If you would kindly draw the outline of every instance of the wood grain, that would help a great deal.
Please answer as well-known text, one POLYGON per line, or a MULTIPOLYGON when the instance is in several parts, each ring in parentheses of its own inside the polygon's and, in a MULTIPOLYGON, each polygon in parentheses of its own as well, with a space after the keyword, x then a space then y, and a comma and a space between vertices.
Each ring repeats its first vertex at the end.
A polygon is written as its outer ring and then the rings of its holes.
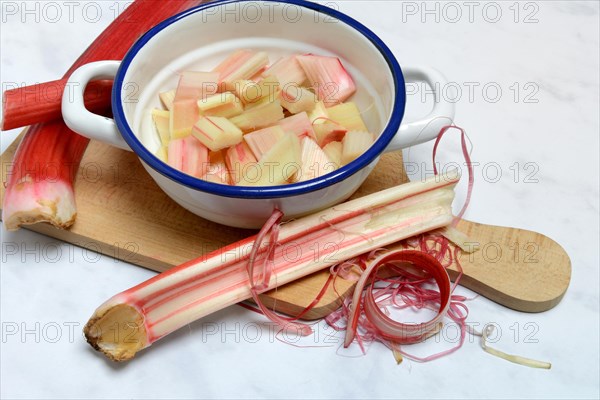
MULTIPOLYGON (((147 268, 160 272, 253 234, 253 231, 229 227, 210 222, 192 214, 178 205, 162 192, 146 172, 134 154, 92 141, 82 161, 76 184, 77 220, 70 230, 59 230, 47 224, 30 225, 28 229, 147 268)), ((558 304, 569 284, 571 269, 569 257, 557 243, 538 233, 517 229, 492 226, 462 221, 458 227, 482 248, 471 256, 464 254, 460 261, 465 273, 460 283, 500 304, 520 311, 537 312, 548 310, 558 304)), ((262 295, 266 304, 286 314, 296 315, 312 302, 327 280, 327 269, 262 295)), ((353 197, 359 197, 395 185, 407 182, 401 155, 397 153, 383 155, 378 166, 353 197)), ((355 283, 337 278, 335 291, 330 287, 323 298, 304 318, 309 319, 321 318, 339 307, 342 297, 351 292, 355 283)), ((1 155, 3 183, 10 170, 9 166, 17 146, 18 140, 1 155)), ((0 185, 0 198, 4 198, 4 185, 0 185)))

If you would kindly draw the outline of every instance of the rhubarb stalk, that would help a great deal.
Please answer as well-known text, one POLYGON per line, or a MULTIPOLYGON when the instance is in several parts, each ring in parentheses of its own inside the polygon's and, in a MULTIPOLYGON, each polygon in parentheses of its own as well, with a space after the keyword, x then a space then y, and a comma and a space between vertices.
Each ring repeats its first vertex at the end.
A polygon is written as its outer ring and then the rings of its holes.
MULTIPOLYGON (((268 245, 272 250, 268 283, 264 285, 264 292, 332 265, 409 237, 447 225, 452 221, 451 206, 457 177, 449 174, 398 186, 342 204, 280 226, 276 246, 268 245)), ((173 331, 213 312, 251 297, 252 282, 258 282, 265 268, 256 268, 251 280, 246 269, 256 235, 176 267, 113 297, 99 307, 83 329, 89 343, 112 360, 123 361, 130 359, 139 351, 173 331)), ((260 247, 264 258, 265 249, 260 247)))
MULTIPOLYGON (((74 222, 76 215, 75 197, 73 191, 73 182, 75 174, 89 140, 68 129, 63 122, 54 121, 50 123, 34 125, 29 128, 17 150, 8 177, 2 215, 6 228, 10 230, 18 229, 21 225, 47 221, 60 228, 67 228, 74 222)), ((122 58, 136 40, 146 31, 168 17, 203 2, 201 1, 176 1, 138 0, 133 3, 116 19, 104 31, 80 57, 66 73, 65 78, 69 77, 73 71, 82 65, 93 61, 122 58)))
MULTIPOLYGON (((1 126, 1 130, 8 130, 39 123, 61 119, 61 103, 64 89, 68 81, 68 77, 60 80, 31 85, 5 91, 3 101, 3 118, 1 126)), ((84 95, 85 106, 90 111, 98 113, 110 107, 112 81, 107 80, 91 81, 86 88, 84 95)))
POLYGON ((62 129, 67 130, 62 121, 52 121, 52 122, 36 125, 28 130, 17 149, 12 167, 7 173, 8 185, 6 189, 2 212, 2 219, 7 230, 14 230, 24 224, 31 224, 39 222, 48 222, 59 228, 67 228, 74 223, 76 215, 75 199, 72 183, 79 163, 88 144, 88 140, 81 140, 79 135, 71 135, 73 140, 69 141, 55 135, 65 133, 62 129))

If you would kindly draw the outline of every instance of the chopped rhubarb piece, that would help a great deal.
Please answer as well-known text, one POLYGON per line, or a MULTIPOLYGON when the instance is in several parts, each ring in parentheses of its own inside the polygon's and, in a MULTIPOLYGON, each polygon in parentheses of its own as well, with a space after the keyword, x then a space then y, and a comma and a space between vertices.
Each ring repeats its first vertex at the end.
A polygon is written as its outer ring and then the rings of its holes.
POLYGON ((362 155, 373 143, 373 136, 371 133, 364 131, 350 131, 346 133, 342 142, 343 149, 342 150, 342 164, 345 165, 362 155))
POLYGON ((208 149, 199 141, 193 136, 189 136, 183 139, 185 143, 185 149, 182 167, 182 171, 190 175, 197 177, 203 176, 206 172, 208 161, 208 149))
POLYGON ((225 157, 225 152, 221 151, 210 151, 209 154, 209 162, 213 164, 226 164, 225 157))
POLYGON ((237 144, 241 142, 243 138, 243 134, 240 129, 226 118, 222 117, 210 117, 206 116, 200 118, 194 126, 191 134, 212 151, 218 151, 237 144))
POLYGON ((206 169, 208 162, 208 149, 200 143, 197 139, 192 136, 189 136, 184 138, 172 140, 169 144, 168 149, 168 164, 173 167, 183 172, 196 177, 201 177, 206 173, 206 169))
POLYGON ((324 153, 328 156, 329 160, 338 168, 342 166, 342 158, 343 146, 341 142, 331 142, 324 146, 323 149, 324 153))
POLYGON ((181 73, 175 96, 175 101, 191 99, 196 100, 204 98, 217 92, 218 87, 217 83, 220 75, 216 72, 204 72, 186 71, 181 73))
POLYGON ((157 151, 155 154, 156 157, 165 163, 168 163, 168 147, 166 146, 161 146, 157 151))
POLYGON ((185 149, 185 143, 183 138, 171 140, 168 146, 168 152, 167 161, 170 166, 182 172, 183 166, 183 156, 185 149))
POLYGON ((368 130, 363 121, 359 110, 355 103, 351 102, 347 102, 327 109, 328 116, 333 121, 344 127, 348 130, 364 131, 368 130))
POLYGON ((198 100, 198 106, 201 114, 208 116, 213 116, 229 118, 239 115, 243 112, 243 107, 241 102, 238 97, 232 93, 228 92, 216 94, 205 98, 198 100))
POLYGON ((325 122, 327 123, 317 124, 313 125, 313 129, 315 133, 316 139, 320 147, 324 147, 331 142, 337 141, 340 142, 344 139, 343 138, 347 131, 344 127, 335 123, 331 122, 325 122))
POLYGON ((257 86, 257 82, 250 80, 238 80, 231 82, 227 83, 223 90, 228 90, 226 91, 232 92, 238 97, 243 104, 249 103, 259 98, 258 90, 257 86))
POLYGON ((262 156, 257 165, 256 171, 252 174, 249 168, 240 181, 239 185, 246 186, 269 186, 286 184, 296 175, 300 168, 301 162, 300 143, 298 137, 294 134, 286 133, 282 139, 266 153, 262 156))
POLYGON ((319 101, 308 115, 310 120, 313 125, 322 124, 329 121, 329 116, 328 111, 323 102, 319 101))
POLYGON ((199 114, 197 104, 195 100, 189 99, 191 100, 179 100, 174 102, 173 105, 170 116, 170 133, 171 139, 176 139, 183 138, 190 135, 193 126, 199 118, 199 114))
POLYGON ((306 74, 295 56, 290 56, 286 57, 282 57, 264 71, 263 76, 275 76, 278 80, 283 88, 290 86, 300 87, 306 80, 306 74))
POLYGON ((262 102, 252 107, 247 109, 241 114, 232 118, 231 121, 232 122, 245 132, 248 132, 269 126, 284 118, 284 112, 278 99, 273 102, 262 102))
POLYGON ((243 64, 254 52, 250 50, 238 50, 232 53, 216 67, 212 70, 215 72, 219 72, 220 76, 220 81, 227 77, 239 68, 239 66, 243 64))
POLYGON ((262 101, 269 101, 271 102, 279 96, 279 83, 275 77, 267 77, 258 82, 256 82, 249 80, 241 80, 233 82, 228 89, 232 90, 240 99, 245 104, 256 103, 262 101))
POLYGON ((160 100, 163 105, 167 110, 171 110, 175 99, 175 95, 176 93, 175 89, 169 91, 160 93, 159 96, 160 100))
POLYGON ((256 158, 258 160, 280 140, 286 134, 282 127, 275 125, 277 126, 268 127, 260 130, 254 131, 244 135, 244 140, 256 158))
POLYGON ((263 77, 263 73, 266 71, 267 67, 266 66, 263 68, 248 80, 255 82, 259 82, 263 77))
POLYGON ((306 136, 310 137, 314 139, 315 137, 315 132, 306 112, 301 112, 301 113, 293 115, 278 121, 277 125, 281 127, 285 132, 290 132, 295 134, 301 139, 306 136))
POLYGON ((315 109, 315 107, 318 102, 316 95, 312 92, 302 87, 288 87, 290 86, 282 88, 280 95, 281 105, 291 113, 296 114, 302 112, 310 112, 315 109))
POLYGON ((335 164, 331 162, 326 154, 318 145, 314 140, 308 137, 304 137, 301 142, 301 168, 295 178, 297 182, 313 179, 321 176, 333 171, 338 168, 335 164))
POLYGON ((230 183, 230 175, 222 151, 216 152, 211 152, 209 158, 209 162, 206 173, 202 177, 202 179, 211 182, 220 184, 229 185, 230 183))
POLYGON ((249 146, 244 141, 227 149, 225 155, 225 161, 230 174, 231 181, 235 184, 239 183, 244 172, 248 165, 257 163, 257 159, 254 155, 249 146))
POLYGON ((152 112, 152 117, 161 142, 163 146, 167 146, 170 140, 170 112, 165 110, 154 109, 152 112))
POLYGON ((279 94, 281 90, 281 86, 279 80, 274 76, 267 76, 256 83, 260 89, 260 93, 261 97, 258 101, 263 100, 272 102, 279 97, 279 94))
POLYGON ((265 68, 269 63, 267 52, 257 52, 249 50, 238 50, 232 54, 214 69, 213 71, 219 73, 219 83, 222 90, 232 82, 240 80, 249 80, 265 68))
POLYGON ((304 55, 302 56, 297 56, 297 59, 304 70, 312 87, 313 87, 319 99, 324 102, 327 107, 341 103, 355 93, 356 87, 352 78, 343 66, 340 60, 336 57, 331 57, 311 55, 304 55))

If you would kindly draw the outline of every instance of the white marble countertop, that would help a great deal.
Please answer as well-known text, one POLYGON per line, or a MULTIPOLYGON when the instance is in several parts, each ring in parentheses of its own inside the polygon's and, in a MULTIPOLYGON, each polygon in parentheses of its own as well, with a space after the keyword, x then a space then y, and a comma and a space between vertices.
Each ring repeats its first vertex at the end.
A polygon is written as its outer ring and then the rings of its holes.
MULTIPOLYGON (((322 324, 317 326, 317 336, 303 343, 327 347, 297 348, 273 340, 260 316, 236 306, 211 315, 161 341, 128 364, 113 365, 88 347, 80 332, 93 310, 111 295, 153 276, 152 272, 102 256, 91 257, 81 249, 25 230, 9 233, 2 229, 1 302, 1 398, 225 398, 229 397, 356 398, 599 398, 599 187, 599 6, 597 1, 458 2, 343 1, 335 5, 371 28, 391 47, 402 65, 421 64, 438 68, 462 90, 455 122, 465 128, 474 144, 473 159, 491 169, 478 168, 472 202, 466 216, 474 221, 532 229, 555 239, 570 254, 573 270, 571 285, 563 301, 556 308, 541 314, 517 313, 480 297, 470 303, 470 322, 496 322, 503 332, 496 346, 506 351, 552 362, 552 370, 535 370, 506 362, 482 352, 477 341, 469 338, 461 350, 440 360, 424 364, 407 361, 397 366, 388 350, 375 343, 366 356, 352 357, 340 348, 341 338, 325 338, 330 331, 322 324), (249 329, 263 326, 264 333, 256 343, 249 329), (498 167, 502 175, 496 183, 493 175, 498 167)), ((57 79, 112 19, 115 8, 125 2, 109 1, 77 3, 70 16, 68 2, 3 1, 1 19, 1 80, 3 86, 57 79), (52 3, 63 12, 60 17, 46 5, 52 3), (81 13, 87 3, 93 3, 86 17, 81 13), (100 19, 93 23, 95 8, 101 9, 100 19)), ((422 163, 430 161, 430 143, 412 149, 408 160, 420 167, 415 176, 423 173, 422 163)), ((455 140, 448 140, 442 148, 442 161, 461 161, 455 140)), ((409 116, 423 109, 420 88, 409 97, 409 116)), ((444 344, 431 342, 413 349, 420 354, 432 353, 444 344)), ((1 134, 3 151, 19 132, 13 131, 1 134)))

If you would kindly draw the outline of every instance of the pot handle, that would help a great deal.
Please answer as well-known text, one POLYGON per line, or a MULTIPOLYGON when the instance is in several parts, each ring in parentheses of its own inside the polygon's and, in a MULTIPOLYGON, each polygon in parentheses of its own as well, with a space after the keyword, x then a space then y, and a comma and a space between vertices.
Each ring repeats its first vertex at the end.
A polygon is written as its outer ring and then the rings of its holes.
MULTIPOLYGON (((429 141, 437 137, 442 128, 453 123, 455 111, 454 103, 450 102, 442 96, 441 89, 447 86, 446 78, 438 71, 432 68, 426 67, 404 67, 403 72, 406 82, 426 82, 432 90, 434 95, 434 105, 433 109, 427 116, 420 120, 416 121, 402 123, 399 130, 388 146, 385 151, 389 152, 398 150, 429 141)), ((450 98, 456 98, 453 94, 450 98)), ((453 90, 452 86, 449 90, 453 90)))
POLYGON ((94 114, 87 110, 84 104, 84 94, 86 86, 91 80, 98 79, 112 79, 115 77, 121 61, 100 61, 83 65, 74 72, 69 78, 62 97, 62 112, 63 118, 67 126, 72 130, 90 139, 99 141, 131 152, 130 148, 121 135, 113 119, 94 114))

